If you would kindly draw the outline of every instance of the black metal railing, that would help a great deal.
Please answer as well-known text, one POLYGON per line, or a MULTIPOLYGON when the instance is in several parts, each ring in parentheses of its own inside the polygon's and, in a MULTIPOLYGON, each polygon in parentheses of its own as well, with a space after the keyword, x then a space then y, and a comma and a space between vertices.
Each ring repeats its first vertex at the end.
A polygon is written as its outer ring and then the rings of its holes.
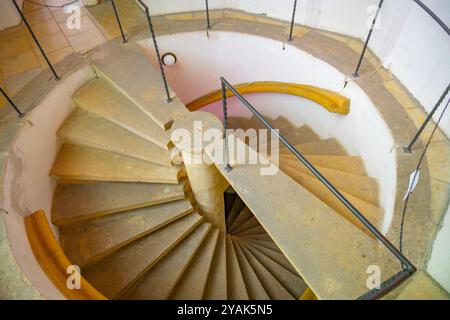
POLYGON ((295 22, 295 18, 297 5, 297 0, 294 0, 294 4, 293 9, 291 21, 289 34, 288 41, 291 42, 293 41, 293 30, 295 22))
POLYGON ((206 12, 207 26, 207 30, 211 29, 210 21, 210 17, 209 6, 208 0, 205 0, 206 12))
POLYGON ((291 151, 300 162, 329 190, 369 231, 380 242, 400 261, 403 268, 396 276, 395 280, 389 279, 377 289, 372 290, 363 296, 366 298, 372 298, 381 296, 386 294, 396 287, 407 278, 406 275, 411 276, 416 270, 415 266, 365 217, 359 210, 355 208, 353 204, 326 179, 299 151, 291 144, 265 119, 263 115, 258 112, 225 78, 221 77, 222 99, 222 103, 224 119, 224 125, 225 159, 226 171, 229 172, 233 170, 232 166, 230 165, 228 139, 226 132, 228 128, 227 105, 227 89, 238 98, 242 104, 246 107, 278 138, 287 149, 291 151))
POLYGON ((141 0, 137 0, 142 7, 144 8, 148 23, 148 24, 152 38, 155 50, 157 59, 159 64, 162 78, 164 87, 166 94, 166 100, 168 103, 172 102, 172 97, 171 99, 167 81, 167 80, 164 69, 156 37, 152 21, 151 16, 149 12, 149 7, 141 0))
POLYGON ((26 27, 30 33, 33 39, 39 50, 43 56, 46 62, 53 74, 56 80, 60 80, 60 76, 58 75, 46 54, 38 40, 36 36, 28 22, 17 3, 16 4, 16 0, 11 0, 14 6, 21 17, 26 27))
POLYGON ((17 106, 8 95, 5 90, 1 87, 0 86, 0 91, 1 93, 9 103, 11 106, 15 111, 18 115, 19 117, 23 117, 24 115, 24 114, 17 106))
POLYGON ((111 0, 111 2, 114 14, 123 40, 123 43, 127 43, 128 42, 125 36, 121 21, 119 16, 117 8, 115 2, 115 0, 111 0))

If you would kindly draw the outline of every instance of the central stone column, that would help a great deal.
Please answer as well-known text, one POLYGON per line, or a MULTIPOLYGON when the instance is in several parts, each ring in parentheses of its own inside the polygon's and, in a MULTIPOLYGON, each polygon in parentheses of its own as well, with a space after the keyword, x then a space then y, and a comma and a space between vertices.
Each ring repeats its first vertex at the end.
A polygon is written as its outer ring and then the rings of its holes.
POLYGON ((223 133, 223 126, 221 121, 216 117, 210 113, 198 111, 189 113, 179 119, 175 120, 171 130, 173 143, 181 152, 195 200, 198 204, 200 213, 204 216, 207 221, 222 232, 226 232, 224 200, 224 192, 229 185, 216 167, 205 153, 205 148, 222 137, 223 133))

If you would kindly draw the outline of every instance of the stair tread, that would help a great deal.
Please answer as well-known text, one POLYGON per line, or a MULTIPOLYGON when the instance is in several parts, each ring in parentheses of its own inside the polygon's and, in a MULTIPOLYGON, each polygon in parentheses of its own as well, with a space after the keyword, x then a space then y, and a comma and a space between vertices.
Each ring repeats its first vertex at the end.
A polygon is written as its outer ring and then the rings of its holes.
POLYGON ((94 181, 119 181, 138 182, 161 183, 178 183, 178 177, 180 173, 180 168, 175 166, 167 167, 158 165, 145 161, 136 159, 97 149, 84 146, 80 146, 65 144, 61 149, 51 171, 51 175, 59 177, 61 179, 94 181))
POLYGON ((260 225, 258 220, 254 216, 250 218, 250 219, 243 223, 238 227, 234 230, 233 234, 238 234, 245 231, 253 228, 260 225))
POLYGON ((155 144, 135 134, 108 120, 93 113, 77 108, 65 121, 57 133, 66 139, 65 140, 73 144, 78 144, 124 155, 158 164, 167 166, 171 166, 171 155, 170 151, 155 144))
POLYGON ((234 248, 231 237, 227 235, 226 240, 227 262, 227 284, 228 300, 248 300, 249 298, 247 290, 241 271, 234 248))
POLYGON ((239 233, 241 235, 254 235, 265 234, 267 233, 265 229, 260 225, 259 225, 247 230, 245 230, 239 233))
POLYGON ((239 214, 244 208, 245 207, 245 203, 238 197, 236 197, 230 212, 227 218, 226 224, 227 226, 231 226, 239 214))
MULTIPOLYGON (((337 140, 333 138, 324 139, 317 141, 312 142, 303 144, 299 144, 293 145, 301 154, 308 155, 324 155, 347 156, 345 149, 341 146, 337 140)), ((288 149, 284 148, 280 148, 280 154, 293 154, 288 149)))
MULTIPOLYGON (((320 155, 305 155, 305 158, 314 165, 320 166, 341 171, 348 172, 360 175, 367 175, 365 168, 364 163, 360 157, 356 156, 342 156, 320 155)), ((290 154, 280 154, 280 162, 283 162, 284 159, 291 159, 299 161, 292 153, 290 154)))
POLYGON ((262 233, 264 234, 242 234, 236 235, 242 238, 247 238, 257 240, 263 242, 273 243, 273 241, 271 237, 266 233, 262 233))
POLYGON ((282 265, 248 245, 243 241, 239 243, 246 247, 265 268, 289 291, 291 295, 297 298, 301 296, 304 291, 307 287, 304 281, 299 277, 297 273, 293 273, 282 266, 282 265))
MULTIPOLYGON (((263 248, 267 250, 270 250, 270 252, 275 252, 283 256, 284 256, 281 251, 276 244, 272 241, 263 241, 249 237, 236 235, 235 237, 253 245, 257 245, 258 248, 262 247, 263 248)), ((291 265, 293 272, 296 272, 292 265, 291 265)))
POLYGON ((233 233, 235 229, 241 225, 243 223, 250 219, 253 215, 250 210, 246 207, 244 207, 231 225, 228 229, 229 234, 230 233, 233 233))
POLYGON ((178 300, 201 300, 205 291, 206 285, 211 269, 213 261, 215 249, 217 245, 219 237, 219 229, 214 229, 209 233, 191 262, 179 281, 176 286, 169 299, 178 300))
POLYGON ((243 253, 238 243, 233 240, 234 249, 236 253, 241 272, 243 276, 249 297, 252 300, 269 300, 270 298, 260 281, 247 259, 243 253))
MULTIPOLYGON (((347 219, 360 228, 365 232, 369 232, 361 223, 331 192, 327 187, 322 184, 319 180, 304 173, 293 170, 291 171, 287 168, 285 168, 286 173, 290 175, 292 178, 326 204, 347 219)), ((340 190, 341 193, 375 226, 379 226, 384 213, 383 209, 376 206, 340 190)))
MULTIPOLYGON (((342 171, 319 166, 314 167, 331 183, 337 188, 362 200, 377 206, 379 202, 379 190, 377 180, 364 175, 360 175, 342 171)), ((314 174, 299 161, 297 160, 281 160, 280 167, 283 171, 287 168, 291 169, 289 175, 294 174, 295 171, 300 171, 309 175, 310 176, 315 178, 314 174)))
POLYGON ((109 298, 115 298, 132 286, 155 264, 199 224, 204 220, 198 213, 194 212, 182 218, 177 220, 162 228, 122 248, 113 254, 103 259, 83 270, 83 276, 100 292, 109 298))
MULTIPOLYGON (((75 93, 73 98, 77 106, 85 110, 96 114, 122 127, 163 148, 167 149, 170 143, 170 136, 169 132, 163 129, 144 113, 132 102, 125 96, 104 80, 100 78, 91 80, 75 93)), ((133 81, 133 84, 137 82, 133 81)))
POLYGON ((89 184, 59 184, 54 194, 52 209, 52 222, 59 227, 94 219, 116 213, 183 199, 185 196, 183 190, 185 184, 157 184, 118 182, 100 182, 89 184))
POLYGON ((84 224, 61 229, 60 234, 61 246, 71 262, 80 266, 84 266, 97 260, 105 256, 131 242, 168 224, 173 221, 182 217, 193 211, 193 209, 189 201, 185 200, 179 200, 174 202, 133 210, 117 215, 107 217, 84 224))
POLYGON ((226 239, 224 234, 219 233, 217 244, 215 249, 213 261, 210 270, 207 281, 203 298, 207 300, 227 300, 227 268, 226 245, 226 239))
POLYGON ((173 100, 171 103, 167 103, 167 98, 161 77, 160 71, 156 69, 138 46, 133 44, 128 44, 124 47, 121 42, 113 41, 101 45, 96 48, 93 57, 93 62, 94 68, 99 75, 128 97, 145 113, 156 123, 162 128, 168 129, 174 119, 188 112, 185 106, 171 93, 173 100))
POLYGON ((286 134, 285 138, 288 142, 293 145, 297 145, 309 143, 313 142, 318 141, 320 140, 320 136, 316 134, 314 130, 312 130, 308 125, 304 125, 286 134))
POLYGON ((189 234, 155 265, 150 269, 139 283, 121 298, 131 300, 158 300, 167 299, 191 261, 212 226, 208 223, 204 222, 189 234))
POLYGON ((271 299, 278 300, 290 300, 295 299, 287 290, 256 258, 245 246, 241 246, 242 251, 248 260, 254 271, 263 285, 266 291, 269 295, 271 299))

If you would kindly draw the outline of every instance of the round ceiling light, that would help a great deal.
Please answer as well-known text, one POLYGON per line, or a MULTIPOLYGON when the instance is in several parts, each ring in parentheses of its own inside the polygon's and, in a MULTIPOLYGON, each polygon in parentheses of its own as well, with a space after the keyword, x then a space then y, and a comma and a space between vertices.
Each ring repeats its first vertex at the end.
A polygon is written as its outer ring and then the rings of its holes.
POLYGON ((176 54, 169 52, 162 55, 161 59, 164 66, 170 67, 176 64, 177 60, 176 54))

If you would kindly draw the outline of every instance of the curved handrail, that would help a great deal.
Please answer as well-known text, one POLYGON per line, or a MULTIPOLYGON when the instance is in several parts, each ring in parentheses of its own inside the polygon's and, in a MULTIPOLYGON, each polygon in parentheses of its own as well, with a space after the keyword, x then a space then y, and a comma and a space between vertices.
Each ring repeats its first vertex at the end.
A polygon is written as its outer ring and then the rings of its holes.
MULTIPOLYGON (((317 103, 330 112, 342 114, 348 114, 350 110, 350 100, 347 98, 339 94, 329 90, 309 85, 271 81, 257 81, 259 82, 243 83, 235 86, 236 90, 241 94, 256 93, 264 93, 268 92, 289 94, 308 99, 317 103)), ((197 99, 187 104, 188 110, 195 111, 209 104, 222 100, 222 91, 219 89, 197 99)), ((227 91, 227 97, 234 96, 233 92, 227 91)))
POLYGON ((81 277, 81 289, 69 289, 66 284, 68 276, 67 269, 72 264, 64 253, 52 231, 44 211, 38 211, 24 218, 26 231, 30 245, 36 259, 47 276, 66 298, 74 300, 108 300, 105 296, 96 290, 88 281, 81 277))
POLYGON ((435 20, 450 37, 450 30, 448 26, 429 8, 421 1, 419 0, 411 0, 413 1, 418 5, 435 20))

